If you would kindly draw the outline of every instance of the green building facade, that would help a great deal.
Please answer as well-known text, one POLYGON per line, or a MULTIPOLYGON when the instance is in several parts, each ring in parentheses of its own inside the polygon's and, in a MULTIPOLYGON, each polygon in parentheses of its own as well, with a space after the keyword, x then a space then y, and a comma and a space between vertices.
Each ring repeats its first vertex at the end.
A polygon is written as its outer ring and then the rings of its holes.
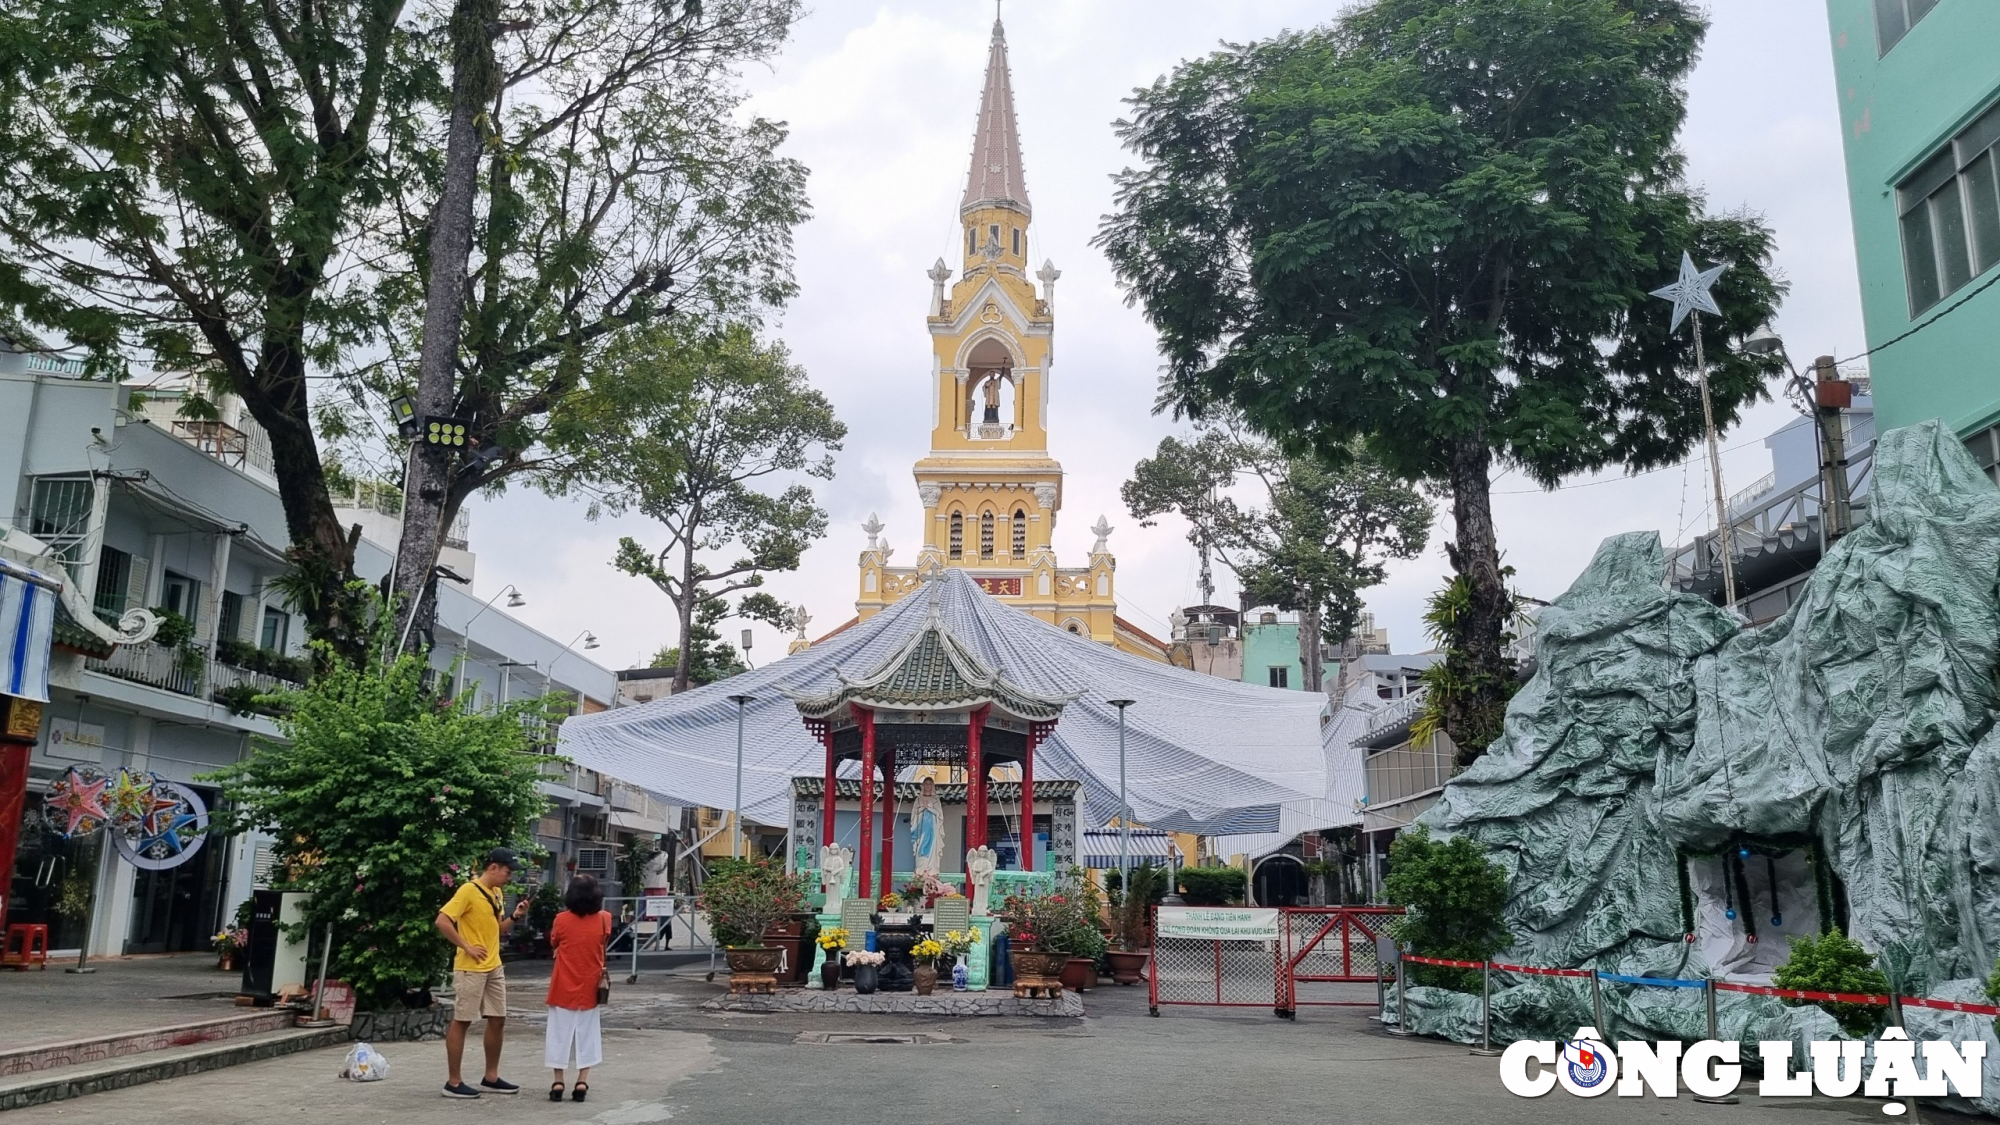
POLYGON ((1240 631, 1243 648, 1241 682, 1303 691, 1304 675, 1300 646, 1300 625, 1296 614, 1268 611, 1246 612, 1243 616, 1240 631))
POLYGON ((2000 473, 2000 270, 2000 0, 1827 0, 1867 341, 1875 349, 1917 328, 1917 332, 1869 357, 1878 424, 1885 429, 1939 417, 1958 432, 1990 473, 2000 473))

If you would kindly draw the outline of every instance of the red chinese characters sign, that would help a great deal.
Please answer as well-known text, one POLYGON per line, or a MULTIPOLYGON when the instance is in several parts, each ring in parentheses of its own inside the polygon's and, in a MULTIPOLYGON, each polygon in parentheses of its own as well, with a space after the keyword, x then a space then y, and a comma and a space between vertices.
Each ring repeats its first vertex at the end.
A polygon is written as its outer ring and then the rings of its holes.
POLYGON ((1011 596, 1020 596, 1022 592, 1022 579, 1018 577, 982 577, 974 579, 982 590, 990 595, 1011 596))

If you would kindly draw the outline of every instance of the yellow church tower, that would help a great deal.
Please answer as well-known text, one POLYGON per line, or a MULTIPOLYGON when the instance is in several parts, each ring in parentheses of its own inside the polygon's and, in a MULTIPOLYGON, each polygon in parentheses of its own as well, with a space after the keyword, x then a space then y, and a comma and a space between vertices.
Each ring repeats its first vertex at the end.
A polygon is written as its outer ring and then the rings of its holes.
POLYGON ((865 619, 918 588, 923 574, 950 567, 967 569, 987 593, 1064 629, 1163 662, 1167 645, 1124 622, 1116 613, 1115 559, 1106 543, 1112 528, 1100 516, 1087 566, 1060 568, 1050 545, 1063 495, 1063 467, 1049 454, 1049 382, 1053 361, 1055 285, 1061 273, 1048 261, 1029 279, 1027 257, 1032 209, 1025 181, 1003 26, 996 17, 965 194, 960 206, 962 264, 957 282, 941 258, 929 273, 933 286, 927 324, 933 340, 931 451, 913 467, 923 511, 923 543, 912 567, 892 567, 878 517, 863 526, 870 540, 860 559, 859 619, 865 619))

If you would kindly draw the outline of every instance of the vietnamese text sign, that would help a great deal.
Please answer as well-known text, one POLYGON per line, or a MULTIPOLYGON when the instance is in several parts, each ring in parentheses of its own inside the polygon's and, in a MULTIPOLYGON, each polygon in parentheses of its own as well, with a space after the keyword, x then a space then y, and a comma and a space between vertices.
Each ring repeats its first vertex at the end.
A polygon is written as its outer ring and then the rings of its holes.
POLYGON ((646 896, 645 901, 645 916, 649 918, 671 918, 675 912, 675 899, 671 896, 646 896))
POLYGON ((1225 908, 1159 907, 1155 931, 1158 937, 1227 940, 1276 940, 1279 936, 1279 910, 1274 908, 1225 908))

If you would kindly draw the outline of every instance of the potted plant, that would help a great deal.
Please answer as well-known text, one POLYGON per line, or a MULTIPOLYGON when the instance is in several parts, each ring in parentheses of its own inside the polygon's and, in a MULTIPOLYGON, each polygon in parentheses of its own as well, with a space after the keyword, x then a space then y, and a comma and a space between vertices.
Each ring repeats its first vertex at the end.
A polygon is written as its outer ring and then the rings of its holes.
POLYGON ((1107 951, 1106 956, 1114 981, 1121 986, 1136 984, 1140 979, 1149 955, 1151 940, 1151 908, 1164 891, 1162 872, 1148 863, 1130 871, 1129 886, 1122 886, 1113 904, 1118 948, 1107 951))
POLYGON ((822 987, 828 991, 838 990, 842 970, 843 954, 847 947, 849 936, 847 929, 835 926, 823 928, 815 940, 826 956, 821 968, 822 987))
POLYGON ((938 980, 937 960, 944 952, 944 946, 935 938, 927 937, 912 945, 911 952, 914 963, 913 973, 915 990, 918 995, 928 996, 933 992, 938 980))
POLYGON ((954 991, 967 991, 969 987, 969 970, 967 959, 972 948, 979 938, 979 932, 975 927, 964 930, 950 930, 937 939, 942 948, 942 956, 950 959, 951 984, 954 991))
POLYGON ((707 915, 716 940, 725 946, 725 955, 732 973, 773 975, 779 963, 781 950, 763 944, 763 935, 776 923, 805 908, 806 876, 788 874, 782 864, 762 855, 749 859, 719 861, 713 874, 701 888, 697 907, 707 915))
POLYGON ((218 953, 218 970, 225 972, 235 971, 236 959, 247 945, 248 934, 246 929, 224 929, 212 937, 212 946, 218 953))
POLYGON ((884 954, 878 951, 854 950, 847 954, 846 959, 852 970, 856 993, 865 995, 873 994, 877 988, 879 971, 886 959, 884 954))
POLYGON ((1043 980, 1054 982, 1060 975, 1069 955, 1054 948, 1056 934, 1062 929, 1061 917, 1067 904, 1056 894, 1014 895, 1006 896, 997 915, 1008 924, 1010 962, 1016 980, 1043 980))

